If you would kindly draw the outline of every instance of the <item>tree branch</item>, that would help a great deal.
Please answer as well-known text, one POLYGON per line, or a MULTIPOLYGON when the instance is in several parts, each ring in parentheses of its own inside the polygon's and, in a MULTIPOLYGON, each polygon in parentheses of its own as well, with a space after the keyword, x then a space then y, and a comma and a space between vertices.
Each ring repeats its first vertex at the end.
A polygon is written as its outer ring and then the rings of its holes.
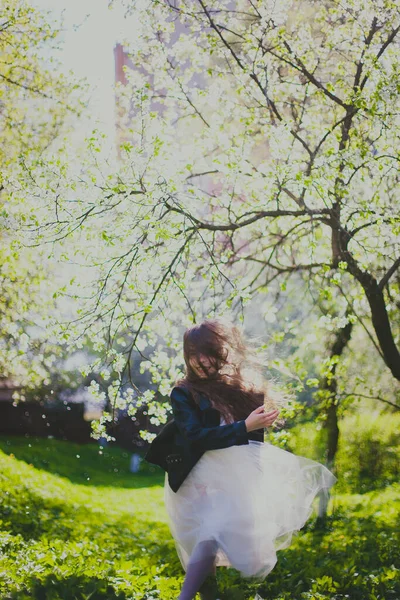
MULTIPOLYGON (((394 39, 399 31, 400 31, 400 26, 399 26, 391 32, 387 39, 382 46, 376 56, 377 61, 382 55, 386 49, 394 39)), ((363 89, 369 77, 366 75, 363 80, 360 86, 360 89, 363 89)))
POLYGON ((347 104, 337 96, 331 92, 318 80, 314 76, 297 56, 293 52, 288 43, 284 40, 284 44, 288 51, 293 57, 295 62, 294 62, 283 56, 282 56, 271 50, 268 51, 279 60, 280 60, 291 66, 295 69, 301 72, 314 86, 323 91, 323 93, 337 104, 341 106, 347 110, 352 107, 347 104))
POLYGON ((353 392, 351 393, 347 393, 349 394, 339 396, 339 398, 343 399, 347 398, 351 396, 358 397, 360 397, 368 399, 377 400, 381 402, 383 402, 393 407, 398 410, 400 410, 400 406, 390 401, 379 396, 371 396, 363 394, 357 392, 353 392))
POLYGON ((282 210, 258 211, 254 213, 253 217, 249 218, 243 222, 217 225, 218 224, 208 223, 201 221, 183 209, 173 206, 166 201, 165 202, 166 207, 171 211, 187 217, 194 223, 197 229, 203 229, 213 231, 234 231, 251 224, 259 220, 267 217, 274 218, 286 216, 300 217, 301 216, 318 216, 329 215, 330 211, 329 209, 314 209, 298 211, 294 210, 282 210))
POLYGON ((400 265, 400 256, 393 264, 391 268, 386 273, 378 284, 378 287, 381 291, 388 282, 391 277, 399 267, 400 265))

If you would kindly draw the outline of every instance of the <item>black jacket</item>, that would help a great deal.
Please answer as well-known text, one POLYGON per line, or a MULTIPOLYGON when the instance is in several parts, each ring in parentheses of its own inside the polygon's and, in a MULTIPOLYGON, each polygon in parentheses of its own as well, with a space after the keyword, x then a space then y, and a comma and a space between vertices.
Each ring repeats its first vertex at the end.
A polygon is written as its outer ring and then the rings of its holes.
POLYGON ((247 433, 244 420, 225 425, 219 425, 221 415, 219 411, 213 408, 210 401, 206 396, 202 395, 199 404, 196 404, 192 395, 186 387, 174 387, 171 392, 170 397, 174 420, 166 425, 153 443, 145 459, 161 466, 168 472, 168 479, 171 489, 176 492, 194 466, 206 451, 225 448, 235 445, 241 445, 248 444, 250 439, 263 442, 264 438, 263 429, 247 433))

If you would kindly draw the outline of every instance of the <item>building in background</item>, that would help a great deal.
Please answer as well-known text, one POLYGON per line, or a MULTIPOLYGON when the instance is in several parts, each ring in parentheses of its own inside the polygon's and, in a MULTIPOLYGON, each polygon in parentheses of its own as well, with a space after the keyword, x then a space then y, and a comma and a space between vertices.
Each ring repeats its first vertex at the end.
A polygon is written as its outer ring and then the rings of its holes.
POLYGON ((6 402, 13 403, 13 396, 14 392, 18 392, 22 390, 22 387, 16 384, 10 379, 7 377, 0 377, 0 402, 6 402))

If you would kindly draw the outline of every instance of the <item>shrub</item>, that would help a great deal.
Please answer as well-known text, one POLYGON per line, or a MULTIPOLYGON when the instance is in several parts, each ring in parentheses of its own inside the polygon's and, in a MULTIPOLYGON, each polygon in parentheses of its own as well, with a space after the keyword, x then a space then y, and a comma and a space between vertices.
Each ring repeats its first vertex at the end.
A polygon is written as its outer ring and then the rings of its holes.
MULTIPOLYGON (((339 479, 334 489, 342 491, 357 492, 383 488, 399 479, 400 471, 400 414, 363 413, 345 416, 339 423, 340 434, 338 451, 335 462, 335 473, 339 479)), ((325 462, 326 438, 324 428, 318 429, 314 423, 305 423, 297 426, 290 430, 291 435, 289 439, 288 449, 296 453, 321 462, 325 462)))

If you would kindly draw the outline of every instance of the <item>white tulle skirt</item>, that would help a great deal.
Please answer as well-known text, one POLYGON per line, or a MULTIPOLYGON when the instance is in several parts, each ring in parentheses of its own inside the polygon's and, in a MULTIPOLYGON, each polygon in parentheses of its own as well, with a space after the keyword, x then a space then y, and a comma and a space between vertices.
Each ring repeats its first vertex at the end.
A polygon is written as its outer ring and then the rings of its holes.
POLYGON ((241 572, 242 576, 264 578, 273 568, 277 561, 276 551, 290 546, 293 533, 301 529, 312 514, 314 497, 320 493, 327 493, 336 480, 335 476, 322 464, 286 451, 266 442, 250 441, 249 445, 234 446, 224 449, 207 451, 200 459, 176 493, 172 491, 166 477, 164 489, 164 496, 170 527, 181 563, 185 570, 193 550, 200 541, 215 540, 218 545, 215 566, 231 566, 241 572))

